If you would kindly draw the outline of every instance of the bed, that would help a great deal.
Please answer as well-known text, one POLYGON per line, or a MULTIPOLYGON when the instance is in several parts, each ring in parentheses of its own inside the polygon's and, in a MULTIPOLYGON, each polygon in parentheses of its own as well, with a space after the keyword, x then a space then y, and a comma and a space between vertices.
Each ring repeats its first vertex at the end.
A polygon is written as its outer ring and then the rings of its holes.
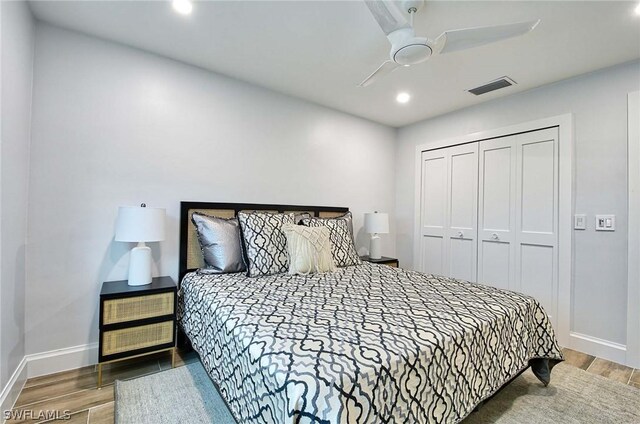
POLYGON ((476 407, 529 366, 544 384, 548 384, 552 367, 563 359, 550 322, 539 302, 528 296, 487 286, 370 263, 340 268, 336 272, 303 276, 283 274, 250 278, 241 273, 214 275, 199 271, 198 246, 189 218, 192 211, 204 211, 222 216, 232 216, 240 210, 306 211, 317 216, 343 214, 347 208, 230 204, 210 204, 183 202, 181 216, 179 315, 180 325, 237 421, 247 423, 454 423, 464 419, 476 407))

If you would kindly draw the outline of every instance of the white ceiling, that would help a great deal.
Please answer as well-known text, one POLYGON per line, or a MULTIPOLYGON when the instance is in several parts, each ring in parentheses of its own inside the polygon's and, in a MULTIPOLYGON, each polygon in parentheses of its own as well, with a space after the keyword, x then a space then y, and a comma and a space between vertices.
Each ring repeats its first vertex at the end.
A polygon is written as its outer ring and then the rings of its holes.
POLYGON ((31 1, 32 12, 40 20, 146 50, 388 125, 397 127, 485 101, 580 74, 640 58, 640 16, 633 14, 637 2, 605 1, 527 1, 429 1, 416 17, 415 26, 418 35, 434 38, 444 30, 516 22, 541 18, 541 23, 533 32, 521 37, 467 51, 446 54, 410 68, 404 68, 366 88, 358 88, 357 84, 387 58, 389 47, 387 40, 364 4, 359 1, 220 1, 195 3, 192 15, 185 17, 174 12, 169 1, 31 1), (512 77, 519 85, 478 97, 463 91, 505 75, 512 77), (398 91, 408 91, 413 97, 410 103, 402 105, 394 101, 398 91))

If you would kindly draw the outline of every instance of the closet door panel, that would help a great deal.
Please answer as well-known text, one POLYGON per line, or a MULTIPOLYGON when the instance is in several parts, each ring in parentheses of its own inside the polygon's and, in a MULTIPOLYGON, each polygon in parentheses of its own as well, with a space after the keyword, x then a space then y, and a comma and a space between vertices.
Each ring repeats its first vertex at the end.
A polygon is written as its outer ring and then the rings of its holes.
POLYGON ((483 229, 488 230, 495 230, 510 231, 511 227, 512 187, 512 179, 510 163, 513 148, 509 145, 486 149, 483 153, 483 163, 484 177, 481 181, 484 197, 483 202, 481 206, 483 215, 483 229))
POLYGON ((450 161, 451 167, 450 175, 451 181, 451 191, 450 223, 450 227, 454 229, 464 229, 471 230, 476 227, 477 193, 477 145, 472 146, 461 146, 466 148, 464 151, 452 152, 450 161))
POLYGON ((479 245, 478 254, 478 270, 477 281, 497 287, 511 289, 515 286, 515 238, 516 156, 516 136, 510 136, 479 142, 479 201, 478 234, 479 245))
POLYGON ((555 315, 554 310, 554 251, 553 247, 522 244, 520 247, 520 261, 521 265, 519 274, 521 287, 520 291, 533 297, 540 301, 546 312, 552 317, 555 315))
POLYGON ((512 270, 511 263, 511 244, 491 241, 482 240, 479 251, 478 281, 498 288, 506 289, 510 288, 512 270))
POLYGON ((555 189, 554 172, 554 139, 550 140, 536 141, 529 143, 524 143, 521 147, 521 167, 520 171, 521 182, 520 186, 521 192, 521 228, 523 232, 545 233, 549 234, 554 232, 554 193, 555 189))
POLYGON ((444 275, 444 248, 443 237, 439 237, 424 235, 422 238, 422 271, 429 274, 444 275))
POLYGON ((421 204, 421 248, 419 269, 424 272, 442 275, 445 271, 446 235, 446 226, 448 203, 447 191, 448 181, 448 156, 445 151, 428 151, 422 153, 421 204))
POLYGON ((476 281, 477 263, 477 213, 478 143, 472 143, 422 153, 421 210, 421 236, 420 269, 425 272, 449 276, 470 281, 476 281))
POLYGON ((517 250, 516 271, 518 276, 516 290, 532 296, 540 301, 554 324, 556 319, 558 280, 557 258, 558 167, 558 136, 557 127, 518 135, 517 141, 517 180, 516 228, 517 250))
POLYGON ((476 282, 477 260, 477 217, 478 163, 478 143, 456 146, 448 149, 450 154, 449 167, 449 179, 450 183, 449 192, 448 241, 448 271, 446 275, 456 278, 476 282))
POLYGON ((441 157, 426 158, 423 162, 423 226, 425 228, 444 230, 445 226, 447 195, 447 158, 443 156, 441 157))
POLYGON ((449 246, 449 269, 448 276, 459 279, 473 282, 475 281, 476 267, 476 240, 456 238, 451 238, 449 246))

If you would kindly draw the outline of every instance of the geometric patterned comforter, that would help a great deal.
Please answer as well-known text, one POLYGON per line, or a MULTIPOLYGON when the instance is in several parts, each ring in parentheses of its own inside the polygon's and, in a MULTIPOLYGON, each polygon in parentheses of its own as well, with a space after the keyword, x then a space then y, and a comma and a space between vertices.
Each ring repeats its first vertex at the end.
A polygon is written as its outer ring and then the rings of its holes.
POLYGON ((544 368, 543 358, 552 366, 563 358, 549 320, 540 304, 531 297, 482 285, 365 262, 361 265, 342 268, 332 273, 297 276, 282 274, 248 279, 242 273, 215 275, 196 272, 188 274, 181 283, 179 309, 181 324, 211 377, 239 423, 457 423, 469 414, 477 404, 493 394, 505 383, 537 359, 537 369, 544 368))

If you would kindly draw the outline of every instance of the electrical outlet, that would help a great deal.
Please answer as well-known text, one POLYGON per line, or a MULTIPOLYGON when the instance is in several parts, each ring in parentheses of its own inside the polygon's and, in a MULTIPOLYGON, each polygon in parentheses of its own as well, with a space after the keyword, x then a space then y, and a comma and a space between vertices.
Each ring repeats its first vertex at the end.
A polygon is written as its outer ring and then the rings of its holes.
POLYGON ((575 215, 574 216, 574 229, 579 230, 586 230, 586 215, 582 214, 577 214, 575 215))
POLYGON ((615 231, 615 215, 596 215, 596 223, 595 227, 596 231, 615 231))

